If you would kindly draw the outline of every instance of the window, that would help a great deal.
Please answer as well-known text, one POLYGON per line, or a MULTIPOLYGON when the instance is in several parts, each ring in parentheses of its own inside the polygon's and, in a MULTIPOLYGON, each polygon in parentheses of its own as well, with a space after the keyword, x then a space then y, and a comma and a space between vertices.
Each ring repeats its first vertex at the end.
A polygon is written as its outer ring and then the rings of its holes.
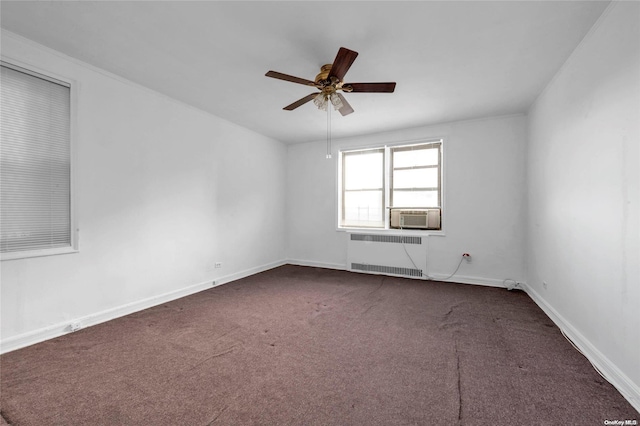
POLYGON ((441 165, 440 156, 441 142, 398 147, 391 148, 391 198, 390 207, 397 208, 417 208, 440 207, 440 186, 441 176, 440 171, 441 165))
POLYGON ((441 212, 442 206, 442 139, 404 145, 386 146, 382 148, 340 151, 341 172, 339 176, 340 199, 339 226, 346 228, 389 228, 389 209, 436 209, 441 212))
POLYGON ((7 63, 2 62, 0 100, 1 111, 0 184, 1 205, 0 210, 0 250, 3 259, 27 257, 73 251, 73 240, 71 198, 71 92, 69 84, 7 63))
POLYGON ((384 149, 376 149, 374 150, 366 150, 346 152, 342 153, 342 181, 343 185, 342 196, 342 226, 367 227, 379 227, 384 226, 384 213, 385 201, 384 180, 385 176, 384 169, 384 149))

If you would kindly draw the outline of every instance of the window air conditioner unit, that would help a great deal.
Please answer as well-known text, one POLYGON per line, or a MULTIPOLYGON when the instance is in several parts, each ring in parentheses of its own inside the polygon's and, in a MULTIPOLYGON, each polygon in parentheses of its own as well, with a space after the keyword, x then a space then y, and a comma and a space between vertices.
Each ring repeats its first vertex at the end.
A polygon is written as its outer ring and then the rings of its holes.
POLYGON ((418 229, 439 230, 441 229, 440 216, 440 209, 415 209, 411 210, 405 209, 390 209, 390 227, 398 229, 418 229))

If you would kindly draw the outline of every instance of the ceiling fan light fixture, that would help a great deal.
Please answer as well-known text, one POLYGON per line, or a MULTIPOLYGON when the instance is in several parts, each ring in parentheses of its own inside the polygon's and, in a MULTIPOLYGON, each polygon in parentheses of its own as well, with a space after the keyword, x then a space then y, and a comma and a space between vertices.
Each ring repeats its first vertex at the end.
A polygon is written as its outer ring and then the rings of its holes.
POLYGON ((327 98, 324 93, 321 92, 315 97, 313 101, 316 106, 321 110, 326 111, 328 103, 327 98))
POLYGON ((334 92, 330 96, 330 101, 334 108, 334 110, 340 110, 344 105, 338 94, 334 92))

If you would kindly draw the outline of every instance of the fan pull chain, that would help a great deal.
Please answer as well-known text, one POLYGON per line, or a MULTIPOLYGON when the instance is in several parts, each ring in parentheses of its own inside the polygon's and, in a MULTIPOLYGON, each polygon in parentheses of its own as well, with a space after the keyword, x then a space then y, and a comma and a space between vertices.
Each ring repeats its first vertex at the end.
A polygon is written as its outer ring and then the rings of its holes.
POLYGON ((326 159, 330 159, 332 158, 331 151, 331 108, 329 105, 327 108, 327 144, 326 159))

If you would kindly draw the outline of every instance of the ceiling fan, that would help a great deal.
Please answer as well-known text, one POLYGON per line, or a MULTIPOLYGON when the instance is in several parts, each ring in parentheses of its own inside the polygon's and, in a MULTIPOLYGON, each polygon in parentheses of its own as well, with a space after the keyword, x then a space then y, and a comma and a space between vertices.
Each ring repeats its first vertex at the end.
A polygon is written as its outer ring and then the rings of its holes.
POLYGON ((357 57, 357 52, 341 47, 338 52, 333 63, 322 66, 320 73, 316 76, 314 81, 296 77, 274 71, 269 71, 264 75, 274 78, 314 87, 321 91, 312 93, 283 108, 285 110, 291 111, 312 100, 319 109, 326 110, 329 103, 344 116, 355 112, 340 91, 350 93, 394 93, 396 82, 372 83, 344 83, 343 78, 357 57))

